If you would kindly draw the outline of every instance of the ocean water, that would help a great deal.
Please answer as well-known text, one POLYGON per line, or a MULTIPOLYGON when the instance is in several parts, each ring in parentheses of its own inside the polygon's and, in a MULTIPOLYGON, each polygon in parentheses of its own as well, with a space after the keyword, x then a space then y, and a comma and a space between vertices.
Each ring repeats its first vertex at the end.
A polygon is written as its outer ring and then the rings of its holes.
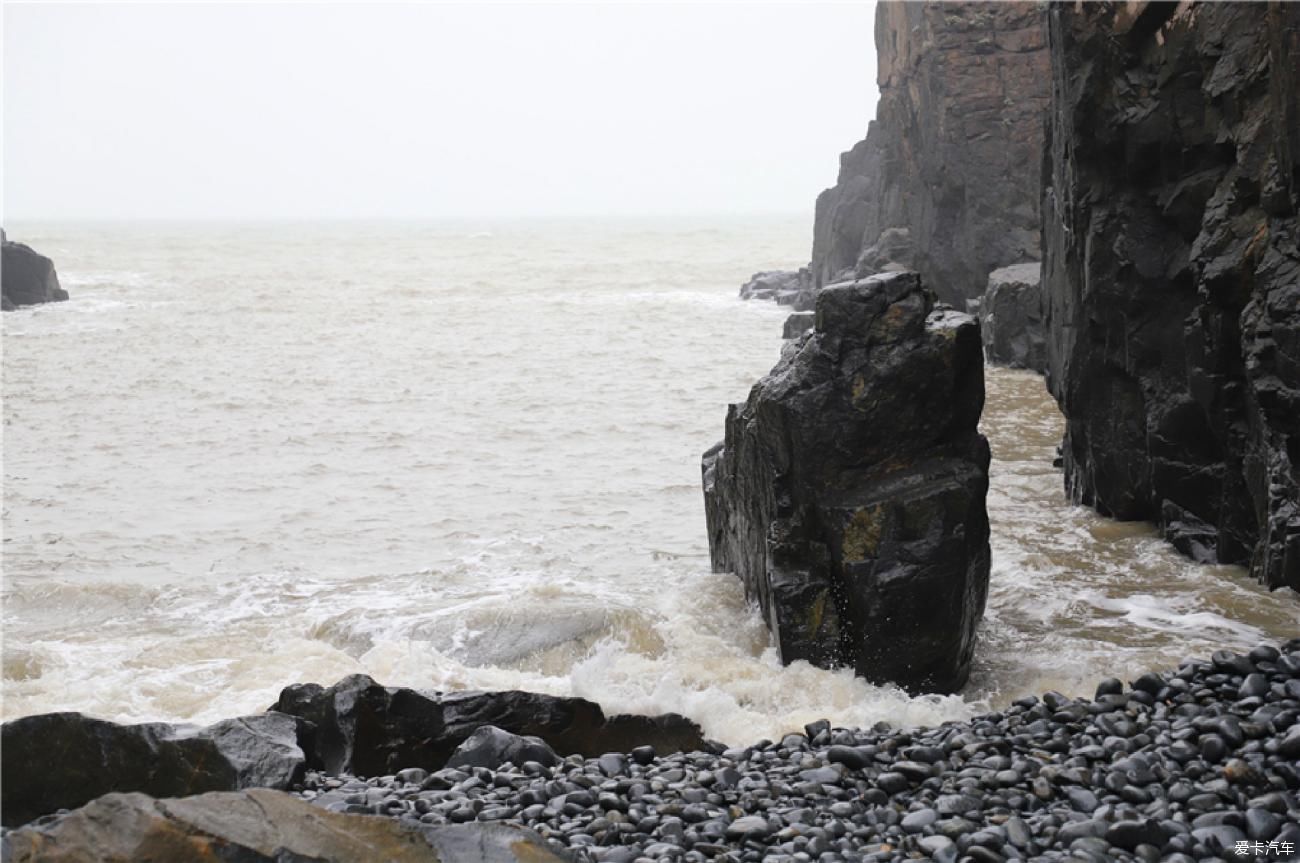
POLYGON ((1296 594, 1263 592, 1240 568, 1196 566, 1171 552, 1148 526, 1114 523, 1068 503, 1051 463, 1062 422, 1037 375, 990 369, 984 430, 992 442, 993 580, 972 683, 960 697, 916 697, 801 663, 782 668, 735 577, 709 572, 698 456, 721 436, 724 413, 778 357, 784 308, 736 299, 738 285, 755 269, 796 266, 808 256, 806 218, 704 221, 511 222, 467 224, 13 225, 9 233, 53 258, 73 301, 4 314, 3 717, 72 709, 119 720, 208 721, 266 708, 284 685, 366 672, 385 684, 437 688, 520 688, 592 698, 611 712, 684 712, 730 744, 773 736, 823 716, 838 724, 930 724, 968 717, 1030 692, 1088 693, 1104 675, 1131 676, 1212 650, 1292 637, 1300 628, 1296 594))

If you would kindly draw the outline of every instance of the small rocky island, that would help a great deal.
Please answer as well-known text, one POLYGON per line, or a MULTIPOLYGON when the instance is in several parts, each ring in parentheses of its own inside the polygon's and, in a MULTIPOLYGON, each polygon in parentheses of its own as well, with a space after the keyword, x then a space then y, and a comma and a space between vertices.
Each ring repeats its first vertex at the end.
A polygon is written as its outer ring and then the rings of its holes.
POLYGON ((24 244, 10 241, 0 229, 0 307, 5 311, 11 311, 23 306, 69 300, 69 294, 61 287, 52 261, 24 244))

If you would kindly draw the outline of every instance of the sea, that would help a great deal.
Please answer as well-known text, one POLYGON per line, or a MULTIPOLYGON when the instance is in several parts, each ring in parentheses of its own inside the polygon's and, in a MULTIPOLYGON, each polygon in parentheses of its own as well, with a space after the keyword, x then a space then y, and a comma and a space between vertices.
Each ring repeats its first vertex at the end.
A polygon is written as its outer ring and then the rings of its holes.
POLYGON ((120 721, 208 721, 265 710, 284 686, 366 673, 382 683, 436 690, 517 688, 594 699, 608 712, 681 712, 730 745, 775 737, 822 717, 842 726, 926 726, 988 712, 1028 693, 1090 694, 1102 677, 1128 678, 1221 648, 1241 649, 1298 634, 1300 605, 1293 591, 1266 592, 1242 568, 1194 564, 1172 551, 1149 525, 1108 520, 1068 501, 1053 461, 1063 422, 1039 375, 990 367, 982 429, 991 441, 992 582, 970 685, 958 696, 917 696, 803 663, 782 667, 761 620, 734 575, 710 571, 700 480, 700 454, 722 436, 724 414, 778 358, 785 308, 737 299, 738 287, 755 270, 796 267, 808 259, 811 228, 807 216, 427 222, 7 224, 10 236, 53 258, 72 300, 3 314, 3 717, 72 710, 120 721))

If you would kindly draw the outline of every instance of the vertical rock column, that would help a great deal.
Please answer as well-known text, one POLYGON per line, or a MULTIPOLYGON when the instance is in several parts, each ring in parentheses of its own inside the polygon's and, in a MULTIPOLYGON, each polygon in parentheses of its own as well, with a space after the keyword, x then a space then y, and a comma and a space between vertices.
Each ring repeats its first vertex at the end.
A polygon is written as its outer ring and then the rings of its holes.
POLYGON ((904 271, 825 287, 817 296, 815 330, 787 346, 777 366, 754 386, 745 404, 729 407, 724 441, 704 455, 703 478, 713 568, 734 571, 763 612, 785 663, 802 659, 823 667, 850 666, 861 676, 877 682, 894 682, 912 691, 952 692, 964 685, 969 673, 976 626, 984 610, 989 574, 989 526, 985 507, 990 449, 976 429, 985 398, 979 327, 971 317, 940 307, 915 273, 904 271))

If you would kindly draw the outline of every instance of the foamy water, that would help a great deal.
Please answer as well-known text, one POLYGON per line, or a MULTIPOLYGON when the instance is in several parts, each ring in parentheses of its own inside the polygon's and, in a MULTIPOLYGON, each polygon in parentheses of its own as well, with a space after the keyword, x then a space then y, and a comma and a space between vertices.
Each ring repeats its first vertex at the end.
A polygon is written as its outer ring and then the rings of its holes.
POLYGON ((725 742, 754 741, 826 716, 838 724, 929 724, 968 716, 1033 690, 1087 691, 1107 674, 1130 675, 1222 646, 1241 647, 1296 634, 1300 615, 1295 593, 1266 594, 1238 569, 1196 566, 1173 554, 1146 526, 1114 524, 1066 502, 1051 461, 1061 422, 1036 375, 992 370, 984 428, 993 443, 993 585, 973 682, 964 697, 915 697, 802 664, 781 668, 736 578, 709 572, 698 456, 721 435, 724 411, 777 359, 784 308, 736 300, 737 285, 754 270, 794 265, 808 254, 804 219, 678 224, 643 222, 468 225, 15 226, 10 234, 52 256, 74 301, 4 315, 4 717, 69 708, 117 719, 210 720, 266 708, 285 684, 365 672, 385 683, 435 688, 521 688, 593 698, 612 712, 685 712, 725 742))

